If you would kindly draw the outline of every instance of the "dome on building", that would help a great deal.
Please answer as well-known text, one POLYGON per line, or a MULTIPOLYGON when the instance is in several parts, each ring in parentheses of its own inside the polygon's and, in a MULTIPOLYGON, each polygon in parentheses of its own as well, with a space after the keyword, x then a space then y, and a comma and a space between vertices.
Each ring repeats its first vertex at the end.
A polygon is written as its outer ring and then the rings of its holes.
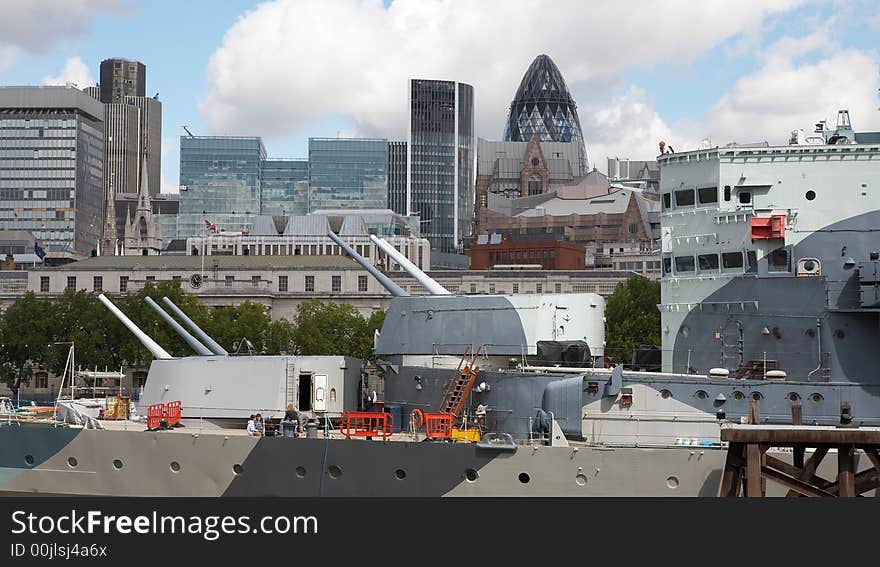
POLYGON ((505 128, 504 141, 530 141, 534 135, 542 142, 574 142, 579 144, 583 167, 586 169, 586 154, 585 145, 575 103, 558 68, 548 55, 540 54, 531 64, 523 77, 510 108, 505 128))

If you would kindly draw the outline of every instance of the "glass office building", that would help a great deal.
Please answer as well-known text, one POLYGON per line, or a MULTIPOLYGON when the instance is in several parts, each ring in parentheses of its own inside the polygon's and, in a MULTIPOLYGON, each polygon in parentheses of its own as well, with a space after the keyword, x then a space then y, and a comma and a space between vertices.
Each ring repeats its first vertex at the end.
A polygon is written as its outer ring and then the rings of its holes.
POLYGON ((87 256, 96 249, 101 235, 104 203, 104 106, 98 101, 74 87, 1 87, 0 92, 0 229, 30 231, 46 252, 46 262, 87 256))
POLYGON ((265 160, 262 165, 261 190, 261 215, 280 215, 285 216, 306 214, 308 206, 308 194, 309 162, 305 160, 273 160, 265 160))
POLYGON ((388 143, 386 139, 373 139, 309 138, 309 185, 308 212, 320 209, 386 209, 388 205, 387 182, 388 152, 388 143))
POLYGON ((472 85, 449 81, 411 79, 409 83, 409 130, 407 150, 406 195, 406 213, 419 215, 422 223, 422 235, 429 239, 433 249, 445 252, 461 252, 462 240, 471 235, 474 215, 474 184, 475 180, 474 93, 472 85))
POLYGON ((247 230, 261 211, 261 185, 262 165, 266 158, 266 151, 260 137, 206 137, 180 136, 180 211, 178 221, 178 238, 204 235, 206 220, 220 228, 231 232, 247 230))

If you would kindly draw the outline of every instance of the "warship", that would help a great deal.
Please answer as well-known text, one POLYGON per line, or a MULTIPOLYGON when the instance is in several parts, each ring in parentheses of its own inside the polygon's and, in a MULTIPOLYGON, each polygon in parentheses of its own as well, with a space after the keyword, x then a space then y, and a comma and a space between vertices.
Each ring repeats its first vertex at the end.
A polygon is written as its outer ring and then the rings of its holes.
MULTIPOLYGON (((761 423, 790 423, 793 404, 800 404, 806 424, 836 425, 843 401, 850 405, 855 425, 880 426, 880 382, 869 349, 880 340, 880 211, 875 197, 880 186, 880 133, 855 133, 844 110, 833 131, 821 123, 812 137, 795 130, 787 145, 733 144, 659 156, 661 216, 661 368, 604 368, 604 299, 596 294, 463 295, 450 293, 383 240, 372 238, 424 287, 425 293, 411 296, 332 233, 330 237, 375 276, 393 297, 374 347, 384 382, 384 408, 400 427, 349 440, 351 422, 337 430, 340 417, 364 410, 364 363, 345 357, 231 356, 165 299, 165 303, 195 336, 167 315, 168 321, 193 349, 195 355, 174 359, 102 295, 101 299, 154 355, 141 402, 144 406, 179 402, 181 427, 146 431, 143 422, 98 420, 97 426, 6 419, 0 427, 0 491, 6 494, 173 496, 717 496, 727 449, 720 440, 720 423, 745 420, 751 401, 758 401, 761 423), (279 419, 288 403, 322 421, 325 430, 298 437, 246 436, 243 423, 255 411, 279 419), (453 416, 460 442, 430 440, 419 428, 427 415, 453 416)), ((790 461, 784 450, 770 450, 790 461)))

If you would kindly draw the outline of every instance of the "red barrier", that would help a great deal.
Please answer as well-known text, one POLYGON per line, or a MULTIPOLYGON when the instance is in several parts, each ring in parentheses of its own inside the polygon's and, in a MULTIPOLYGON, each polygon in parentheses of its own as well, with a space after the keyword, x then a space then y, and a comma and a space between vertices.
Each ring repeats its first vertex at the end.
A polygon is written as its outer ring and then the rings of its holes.
POLYGON ((386 438, 390 437, 393 432, 393 417, 390 413, 380 412, 345 412, 340 423, 340 431, 346 438, 357 437, 377 437, 386 438))
POLYGON ((149 405, 147 409, 147 430, 153 430, 161 428, 161 420, 165 418, 167 427, 175 426, 180 423, 181 415, 181 401, 173 401, 165 404, 159 404, 149 405))
POLYGON ((453 423, 454 415, 447 413, 425 413, 424 417, 426 436, 429 439, 450 439, 453 423))

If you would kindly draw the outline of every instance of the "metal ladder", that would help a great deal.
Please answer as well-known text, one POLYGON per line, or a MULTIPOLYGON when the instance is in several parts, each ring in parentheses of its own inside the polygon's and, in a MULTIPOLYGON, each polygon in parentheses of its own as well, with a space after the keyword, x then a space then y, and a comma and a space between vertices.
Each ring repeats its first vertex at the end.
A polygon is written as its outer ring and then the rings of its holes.
POLYGON ((448 413, 456 417, 460 415, 462 409, 477 377, 479 367, 474 365, 482 350, 482 345, 472 354, 472 346, 469 345, 462 356, 457 368, 447 387, 439 407, 442 413, 448 413))

